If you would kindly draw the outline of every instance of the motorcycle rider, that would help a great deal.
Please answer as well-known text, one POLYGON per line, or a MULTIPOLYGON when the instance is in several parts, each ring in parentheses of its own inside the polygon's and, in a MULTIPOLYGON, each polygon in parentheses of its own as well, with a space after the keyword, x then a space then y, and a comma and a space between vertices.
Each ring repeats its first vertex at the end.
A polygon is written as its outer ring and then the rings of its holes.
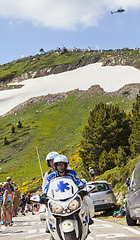
POLYGON ((56 171, 54 172, 53 172, 47 176, 47 183, 45 188, 44 189, 43 193, 47 193, 49 186, 50 182, 53 178, 67 176, 71 178, 78 187, 79 188, 83 188, 85 186, 84 182, 80 181, 80 180, 77 174, 74 170, 68 169, 66 168, 68 168, 68 164, 69 162, 67 157, 63 155, 60 155, 56 156, 56 157, 53 162, 54 167, 56 171))
MULTIPOLYGON (((54 167, 56 171, 48 175, 47 180, 47 184, 44 190, 44 194, 49 192, 48 191, 51 182, 52 183, 57 177, 58 179, 63 178, 61 179, 67 178, 72 180, 79 189, 83 188, 85 186, 84 182, 80 181, 79 177, 78 177, 76 172, 70 169, 68 169, 68 158, 66 156, 62 155, 58 155, 53 161, 54 167)), ((60 187, 63 193, 63 186, 60 185, 59 183, 60 187)), ((55 237, 51 236, 50 240, 53 240, 54 238, 55 237)), ((50 219, 50 215, 48 214, 47 218, 50 219)), ((63 185, 63 182, 64 181, 59 180, 62 184, 63 185)), ((58 224, 56 220, 56 227, 57 225, 58 224)), ((58 197, 59 199, 59 195, 58 193, 58 197)), ((88 226, 86 225, 87 226, 86 231, 88 227, 88 226)), ((67 193, 66 196, 67 198, 67 193)), ((61 200, 61 195, 60 198, 61 200)), ((51 190, 50 192, 52 192, 51 190)), ((57 190, 56 192, 58 192, 57 190)), ((49 223, 48 221, 47 223, 49 223)), ((55 239, 57 239, 56 237, 55 239)), ((52 196, 53 198, 53 195, 52 196)), ((87 218, 87 215, 86 216, 87 218)), ((49 225, 50 227, 50 224, 49 225)))
MULTIPOLYGON (((47 176, 47 181, 48 181, 45 188, 43 193, 47 193, 49 186, 51 180, 57 177, 63 176, 67 176, 71 178, 78 187, 80 190, 80 188, 84 188, 85 184, 84 181, 80 180, 76 172, 75 171, 68 168, 68 164, 69 162, 67 157, 63 155, 59 155, 53 160, 54 167, 56 171, 47 176)), ((92 224, 93 222, 93 220, 91 219, 94 215, 95 209, 94 211, 94 206, 91 198, 89 197, 91 196, 86 196, 85 199, 86 203, 88 206, 90 215, 90 219, 89 224, 92 224)))
POLYGON ((53 165, 53 162, 54 158, 58 156, 60 154, 57 152, 51 152, 46 156, 46 160, 48 167, 51 167, 51 169, 45 173, 43 180, 42 189, 43 192, 45 187, 46 187, 47 181, 47 176, 53 172, 55 171, 55 169, 53 165))
MULTIPOLYGON (((55 169, 53 163, 54 158, 59 155, 59 153, 54 151, 55 152, 51 152, 47 154, 46 159, 46 160, 48 167, 51 167, 49 171, 46 172, 43 179, 42 189, 43 193, 45 188, 46 187, 47 181, 47 176, 53 172, 55 171, 55 169)), ((46 227, 46 233, 50 232, 49 231, 47 224, 46 227)), ((41 205, 40 210, 44 209, 44 207, 45 206, 41 205)), ((47 209, 46 207, 46 211, 47 213, 47 209)))

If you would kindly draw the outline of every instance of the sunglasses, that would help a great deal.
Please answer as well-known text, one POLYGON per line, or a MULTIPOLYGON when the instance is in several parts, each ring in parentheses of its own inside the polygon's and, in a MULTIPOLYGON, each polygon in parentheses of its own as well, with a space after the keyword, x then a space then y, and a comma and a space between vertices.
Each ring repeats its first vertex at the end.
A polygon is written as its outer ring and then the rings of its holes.
POLYGON ((57 163, 57 166, 64 166, 64 163, 57 163))

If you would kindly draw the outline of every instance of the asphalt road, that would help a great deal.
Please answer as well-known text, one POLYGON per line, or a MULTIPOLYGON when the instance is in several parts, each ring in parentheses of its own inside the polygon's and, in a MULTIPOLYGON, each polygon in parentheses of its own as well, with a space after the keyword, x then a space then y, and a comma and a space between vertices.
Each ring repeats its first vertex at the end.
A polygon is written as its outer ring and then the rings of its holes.
MULTIPOLYGON (((49 233, 45 233, 45 222, 40 222, 38 212, 36 212, 35 215, 30 214, 32 213, 27 213, 26 216, 22 216, 19 212, 19 215, 15 218, 13 218, 13 222, 14 220, 13 226, 0 226, 0 240, 20 240, 24 239, 31 240, 49 240, 50 236, 50 234, 49 233)), ((91 232, 88 236, 86 240, 136 240, 140 239, 140 227, 137 228, 133 227, 129 227, 128 225, 124 224, 113 223, 113 222, 99 220, 98 218, 93 218, 94 222, 90 227, 91 232)))

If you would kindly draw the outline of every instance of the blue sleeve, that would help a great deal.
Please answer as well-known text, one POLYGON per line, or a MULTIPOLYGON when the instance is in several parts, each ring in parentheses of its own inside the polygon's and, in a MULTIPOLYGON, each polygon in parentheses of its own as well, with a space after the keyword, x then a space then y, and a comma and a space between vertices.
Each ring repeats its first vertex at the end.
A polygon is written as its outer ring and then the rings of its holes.
POLYGON ((47 182, 48 170, 45 174, 44 178, 43 179, 42 190, 44 194, 44 190, 48 182, 47 182))
POLYGON ((49 186, 50 184, 50 180, 54 177, 55 173, 52 173, 48 175, 46 181, 46 185, 43 190, 43 193, 47 193, 48 191, 49 186))
POLYGON ((79 188, 79 186, 82 187, 83 186, 84 188, 85 184, 85 183, 79 179, 79 178, 77 174, 74 170, 68 170, 68 171, 74 182, 79 188))

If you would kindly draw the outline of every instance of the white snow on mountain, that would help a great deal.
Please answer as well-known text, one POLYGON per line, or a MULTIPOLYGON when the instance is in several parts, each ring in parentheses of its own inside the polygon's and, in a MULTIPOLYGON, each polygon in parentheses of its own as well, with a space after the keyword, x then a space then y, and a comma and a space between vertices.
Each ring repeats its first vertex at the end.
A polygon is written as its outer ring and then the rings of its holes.
POLYGON ((0 91, 0 116, 6 113, 19 104, 33 97, 43 96, 49 94, 54 94, 58 93, 65 92, 76 89, 82 90, 86 90, 93 85, 99 85, 107 92, 111 92, 115 91, 119 89, 125 85, 131 83, 140 83, 140 71, 134 67, 126 66, 108 66, 102 67, 102 63, 97 63, 93 64, 90 64, 86 66, 70 71, 37 78, 26 80, 15 84, 21 84, 25 85, 21 88, 8 90, 0 91))

